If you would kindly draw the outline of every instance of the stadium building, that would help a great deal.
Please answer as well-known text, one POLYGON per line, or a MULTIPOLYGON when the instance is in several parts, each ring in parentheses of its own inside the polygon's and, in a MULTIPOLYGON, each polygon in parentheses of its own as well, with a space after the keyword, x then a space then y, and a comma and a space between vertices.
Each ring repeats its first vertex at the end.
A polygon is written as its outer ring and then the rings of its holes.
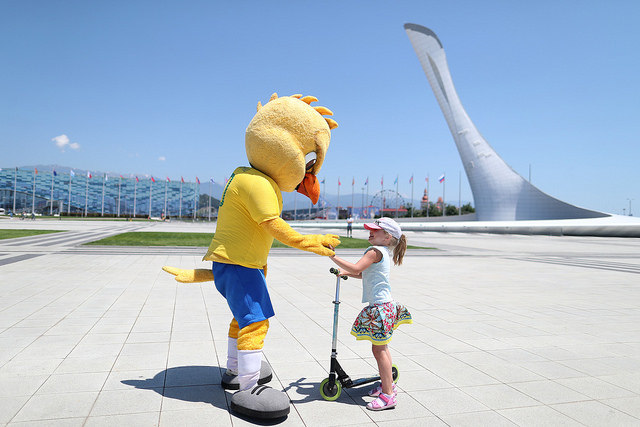
POLYGON ((142 217, 193 217, 198 208, 199 182, 170 181, 169 179, 156 179, 150 176, 127 176, 108 174, 93 175, 86 171, 76 171, 66 168, 59 170, 39 170, 35 168, 1 168, 0 173, 0 207, 7 212, 19 213, 23 212, 47 215, 51 214, 99 216, 142 217))

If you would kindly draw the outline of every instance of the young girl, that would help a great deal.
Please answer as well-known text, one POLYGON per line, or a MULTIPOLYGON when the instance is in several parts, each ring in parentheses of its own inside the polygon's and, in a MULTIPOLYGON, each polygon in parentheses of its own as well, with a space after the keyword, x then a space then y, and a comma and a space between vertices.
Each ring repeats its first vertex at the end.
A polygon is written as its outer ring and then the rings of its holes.
POLYGON ((393 261, 395 265, 401 265, 407 246, 406 239, 396 221, 390 218, 383 217, 374 222, 364 224, 365 229, 370 230, 369 239, 371 246, 365 252, 362 258, 354 264, 335 256, 330 257, 340 268, 342 274, 362 279, 363 287, 362 302, 370 303, 360 313, 352 326, 351 333, 359 340, 368 340, 372 342, 372 351, 377 363, 382 383, 370 391, 368 395, 377 398, 367 405, 367 409, 376 411, 396 407, 396 387, 393 382, 391 354, 387 345, 391 340, 393 332, 400 324, 412 323, 411 315, 404 306, 394 301, 391 295, 389 278, 391 250, 393 250, 393 261))

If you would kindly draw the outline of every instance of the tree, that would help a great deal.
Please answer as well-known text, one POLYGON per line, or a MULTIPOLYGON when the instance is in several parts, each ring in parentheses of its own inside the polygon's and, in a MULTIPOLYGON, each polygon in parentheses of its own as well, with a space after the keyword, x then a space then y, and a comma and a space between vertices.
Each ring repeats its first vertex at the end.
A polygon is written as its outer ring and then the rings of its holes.
POLYGON ((429 210, 429 217, 435 217, 442 216, 442 212, 435 203, 430 202, 428 210, 429 210))
POLYGON ((472 207, 470 202, 461 207, 461 211, 463 215, 473 213, 475 213, 475 208, 472 207))
POLYGON ((458 215, 458 209, 457 207, 453 205, 447 204, 446 207, 446 215, 449 216, 453 216, 458 215))

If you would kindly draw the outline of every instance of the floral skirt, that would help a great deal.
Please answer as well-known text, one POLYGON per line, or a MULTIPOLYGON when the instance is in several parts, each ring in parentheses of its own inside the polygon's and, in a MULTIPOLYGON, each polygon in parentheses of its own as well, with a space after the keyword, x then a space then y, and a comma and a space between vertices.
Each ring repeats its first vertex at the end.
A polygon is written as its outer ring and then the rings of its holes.
POLYGON ((364 307, 355 321, 351 329, 351 334, 355 336, 357 340, 369 340, 375 345, 384 345, 390 342, 394 331, 400 324, 412 324, 412 319, 411 315, 404 305, 394 302, 389 302, 387 303, 375 304, 364 307))

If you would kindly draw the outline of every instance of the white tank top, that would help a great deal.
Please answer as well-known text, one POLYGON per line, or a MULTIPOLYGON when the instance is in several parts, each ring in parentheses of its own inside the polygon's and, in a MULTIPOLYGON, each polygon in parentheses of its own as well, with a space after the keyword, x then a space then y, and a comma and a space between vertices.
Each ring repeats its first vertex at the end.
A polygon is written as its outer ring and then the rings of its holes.
POLYGON ((362 272, 362 282, 363 286, 362 303, 379 304, 393 301, 391 291, 389 278, 390 272, 390 254, 388 248, 384 246, 371 246, 365 251, 365 255, 369 250, 376 249, 382 254, 382 258, 379 262, 374 263, 362 272))

